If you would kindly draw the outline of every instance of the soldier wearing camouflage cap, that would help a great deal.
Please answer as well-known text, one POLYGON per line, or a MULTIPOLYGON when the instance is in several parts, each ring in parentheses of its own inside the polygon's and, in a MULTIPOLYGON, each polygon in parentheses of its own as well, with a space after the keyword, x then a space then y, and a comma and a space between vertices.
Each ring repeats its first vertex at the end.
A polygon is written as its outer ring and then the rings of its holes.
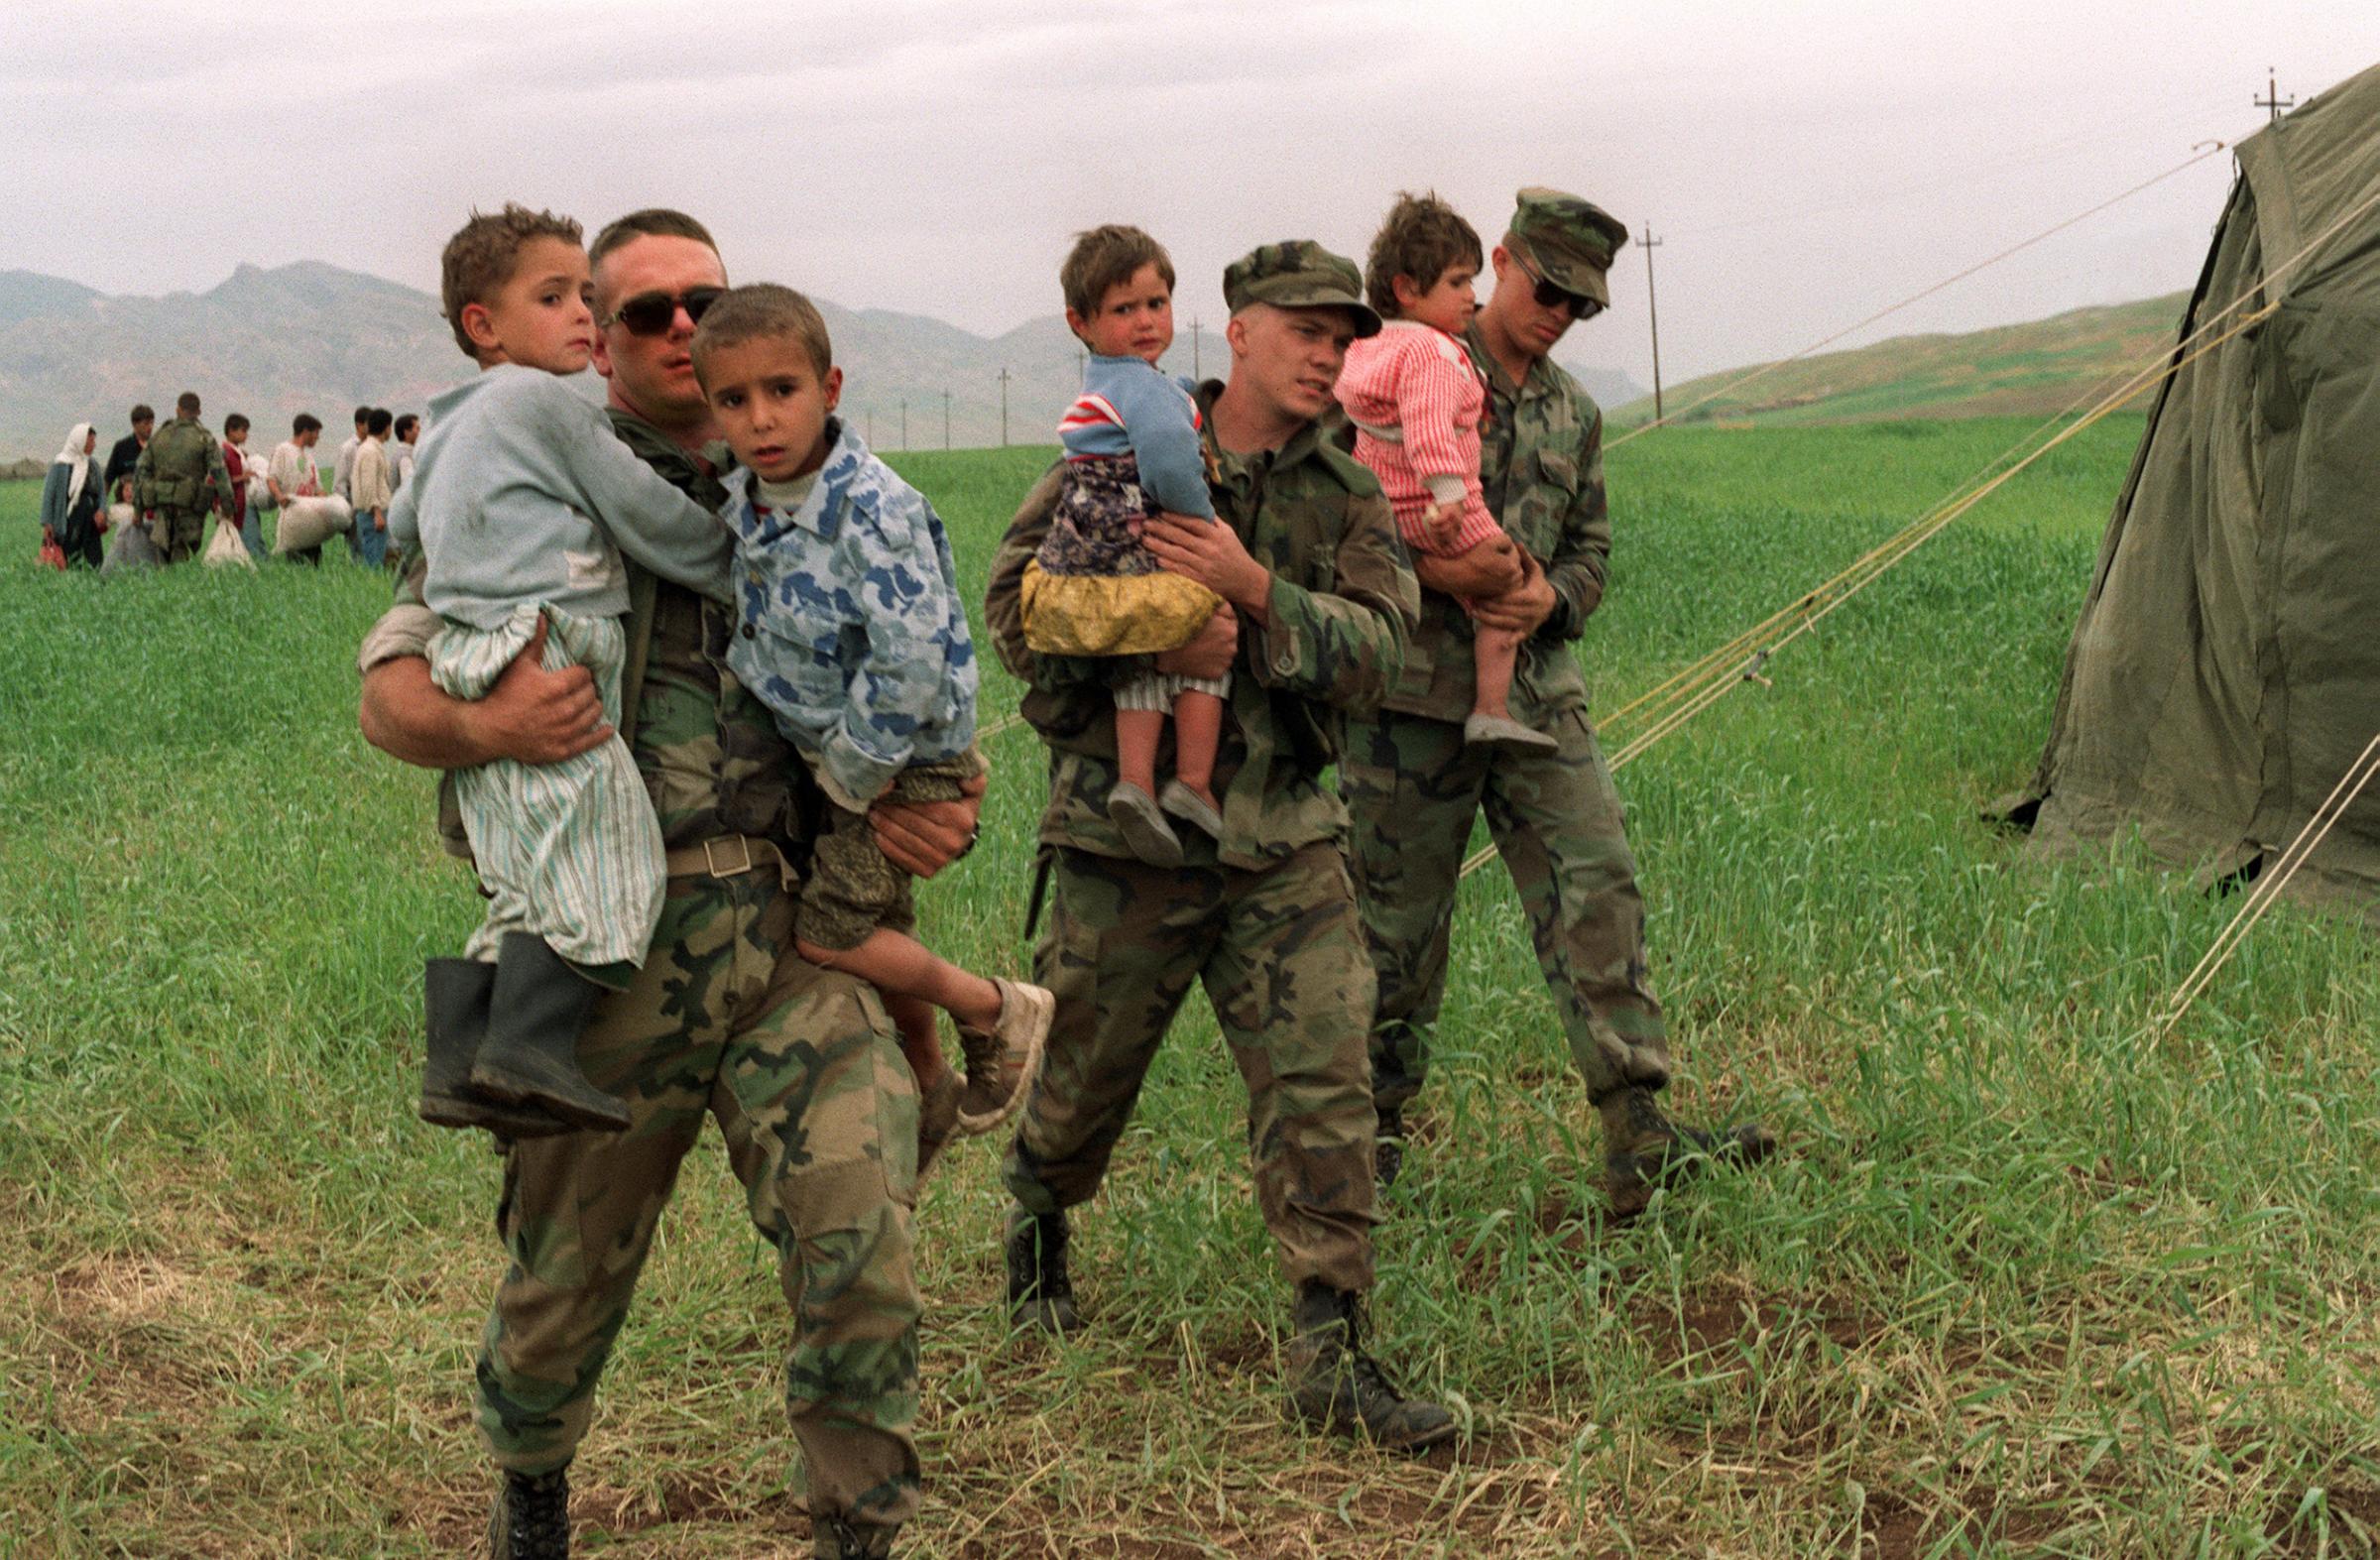
POLYGON ((1190 831, 1179 867, 1138 862, 1106 807, 1119 774, 1109 679, 1097 662, 1033 653, 1022 635, 1019 584, 1049 526, 1061 484, 1052 472, 1025 499, 993 565, 985 619, 1002 662, 1029 684, 1022 710, 1053 755, 1051 793, 1039 831, 1054 893, 1033 975, 1058 1001, 1043 1071, 1020 1116, 1005 1176, 1015 1201, 1007 1244, 1010 1306, 1017 1323, 1060 1332, 1080 1325, 1067 1261, 1068 1210, 1096 1194, 1155 1053, 1188 988, 1201 980, 1248 1087, 1255 1197, 1298 1297, 1288 1352, 1293 1405, 1310 1422, 1409 1451, 1447 1440, 1455 1426, 1443 1407, 1401 1394, 1363 1347, 1361 1301, 1373 1279, 1372 1109, 1363 1035, 1372 1007, 1371 975, 1342 852, 1347 815, 1322 781, 1343 716, 1371 707, 1393 681, 1419 598, 1377 480, 1324 437, 1321 425, 1350 339, 1379 328, 1353 264, 1309 242, 1265 245, 1228 268, 1230 380, 1198 390, 1217 523, 1160 516, 1142 538, 1164 566, 1205 584, 1226 602, 1197 640, 1155 659, 1158 671, 1231 679, 1213 783, 1223 799, 1221 837, 1190 831))
POLYGON ((1555 740, 1552 753, 1499 752, 1465 745, 1462 724, 1473 699, 1472 619, 1455 600, 1494 586, 1465 573, 1465 559, 1417 559, 1425 606, 1401 675, 1375 715, 1351 720, 1339 776, 1352 820, 1351 857, 1379 991, 1370 1033, 1373 1091, 1381 1122, 1380 1180, 1393 1180, 1402 1161, 1403 1112, 1421 1089, 1444 990, 1455 892, 1476 816, 1485 808, 1492 838, 1521 898, 1572 1054, 1605 1127, 1606 1188, 1619 1217, 1640 1213, 1657 1186, 1711 1157, 1757 1160, 1774 1142, 1756 1124, 1714 1133, 1672 1123, 1655 1101, 1671 1075, 1665 1022, 1647 974, 1642 907, 1618 797, 1587 717, 1587 689, 1572 648, 1604 594, 1610 540, 1602 469, 1602 416, 1583 388, 1548 355, 1572 325, 1608 304, 1607 270, 1627 231, 1593 203, 1555 189, 1522 188, 1506 233, 1489 257, 1495 287, 1466 332, 1466 344, 1488 389, 1488 420, 1483 428, 1482 479, 1487 504, 1527 558, 1520 584, 1478 605, 1476 623, 1524 635, 1509 698, 1514 718, 1555 740))

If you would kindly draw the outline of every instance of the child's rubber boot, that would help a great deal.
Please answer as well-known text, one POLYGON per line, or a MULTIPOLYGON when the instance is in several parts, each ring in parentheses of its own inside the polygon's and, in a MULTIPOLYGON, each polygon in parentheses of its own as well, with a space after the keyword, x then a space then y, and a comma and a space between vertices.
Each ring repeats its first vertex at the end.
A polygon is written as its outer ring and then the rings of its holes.
POLYGON ((507 932, 500 945, 487 1030, 469 1077, 473 1088, 507 1105, 536 1105, 580 1130, 621 1131, 630 1124, 626 1103, 591 1086, 580 1071, 576 1061, 577 1042, 602 988, 580 974, 541 939, 526 932, 507 932))
POLYGON ((497 970, 495 965, 471 959, 439 959, 426 962, 424 984, 426 1050, 419 1113, 421 1120, 440 1127, 487 1130, 504 1139, 520 1139, 557 1135, 571 1130, 568 1125, 545 1111, 502 1104, 473 1090, 469 1081, 474 1059, 484 1036, 497 970))

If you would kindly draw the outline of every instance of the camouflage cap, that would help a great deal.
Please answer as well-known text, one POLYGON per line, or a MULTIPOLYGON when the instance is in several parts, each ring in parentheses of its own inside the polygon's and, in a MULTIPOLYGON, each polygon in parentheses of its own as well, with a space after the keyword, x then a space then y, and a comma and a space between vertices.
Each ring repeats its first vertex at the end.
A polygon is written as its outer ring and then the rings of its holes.
POLYGON ((1508 229, 1508 248, 1517 240, 1519 257, 1534 277, 1606 307, 1610 303, 1606 275, 1617 250, 1627 242, 1628 232, 1615 218, 1581 197, 1542 186, 1528 186, 1517 191, 1516 208, 1508 229))
POLYGON ((1308 239, 1261 245, 1226 268, 1223 287, 1227 306, 1235 313, 1251 301, 1283 307, 1337 306, 1350 311, 1359 337, 1374 336, 1381 328, 1381 317, 1365 301, 1362 274, 1355 264, 1308 239))

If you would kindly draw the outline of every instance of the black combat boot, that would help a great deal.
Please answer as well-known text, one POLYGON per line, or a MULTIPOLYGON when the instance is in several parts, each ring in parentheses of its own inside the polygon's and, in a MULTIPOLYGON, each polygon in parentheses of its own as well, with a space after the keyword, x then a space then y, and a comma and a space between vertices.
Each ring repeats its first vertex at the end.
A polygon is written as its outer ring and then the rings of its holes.
POLYGON ((1406 1144, 1400 1107, 1389 1107, 1378 1110, 1375 1148, 1375 1185, 1382 1191, 1392 1185, 1400 1172, 1406 1144))
POLYGON ((506 1105, 534 1105, 582 1130, 623 1131, 631 1117, 623 1101, 593 1087, 579 1071, 576 1059, 577 1042, 602 988, 583 977, 541 939, 530 933, 507 932, 500 945, 487 1028, 470 1074, 470 1086, 506 1105))
POLYGON ((1069 1227, 1063 1210, 1036 1216, 1019 1207, 1012 1207, 1005 1246, 1008 1274, 1008 1297, 1012 1326, 1062 1335, 1081 1326, 1066 1263, 1069 1227))
POLYGON ((890 1560, 898 1526, 856 1522, 846 1517, 830 1516, 814 1520, 814 1560, 890 1560))
POLYGON ((1440 1404, 1403 1395, 1363 1347, 1361 1298, 1354 1292, 1335 1289, 1320 1280, 1308 1280, 1300 1286, 1294 1314, 1294 1333, 1286 1349, 1293 1402, 1300 1417, 1310 1424, 1342 1434, 1363 1436, 1385 1448, 1418 1452, 1444 1442, 1457 1432, 1452 1416, 1440 1404))
POLYGON ((1645 1209, 1656 1189, 1686 1181, 1709 1163, 1748 1165, 1769 1157, 1777 1146, 1774 1136, 1757 1123, 1744 1123, 1717 1132, 1682 1125, 1664 1116, 1649 1089, 1632 1086, 1616 1090, 1597 1102, 1606 1138, 1606 1189, 1615 1221, 1632 1220, 1645 1209))
POLYGON ((567 1560, 569 1549, 567 1465, 537 1476, 507 1471, 490 1519, 488 1536, 490 1560, 567 1560))
POLYGON ((518 1139, 557 1135, 571 1130, 567 1124, 539 1109, 502 1105, 470 1088, 469 1073, 486 1028, 496 966, 466 958, 428 960, 424 978, 426 1053, 418 1115, 429 1124, 459 1129, 484 1128, 504 1139, 518 1139))

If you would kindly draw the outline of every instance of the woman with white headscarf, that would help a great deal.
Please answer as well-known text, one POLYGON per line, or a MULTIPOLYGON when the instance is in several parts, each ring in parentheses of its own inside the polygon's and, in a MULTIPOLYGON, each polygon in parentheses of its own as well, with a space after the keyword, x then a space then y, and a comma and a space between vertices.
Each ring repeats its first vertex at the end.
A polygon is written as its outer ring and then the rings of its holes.
POLYGON ((94 455, 96 436, 93 424, 76 423, 47 472, 40 516, 46 541, 54 540, 61 548, 69 564, 79 563, 95 568, 101 563, 102 509, 105 496, 99 467, 94 455))

